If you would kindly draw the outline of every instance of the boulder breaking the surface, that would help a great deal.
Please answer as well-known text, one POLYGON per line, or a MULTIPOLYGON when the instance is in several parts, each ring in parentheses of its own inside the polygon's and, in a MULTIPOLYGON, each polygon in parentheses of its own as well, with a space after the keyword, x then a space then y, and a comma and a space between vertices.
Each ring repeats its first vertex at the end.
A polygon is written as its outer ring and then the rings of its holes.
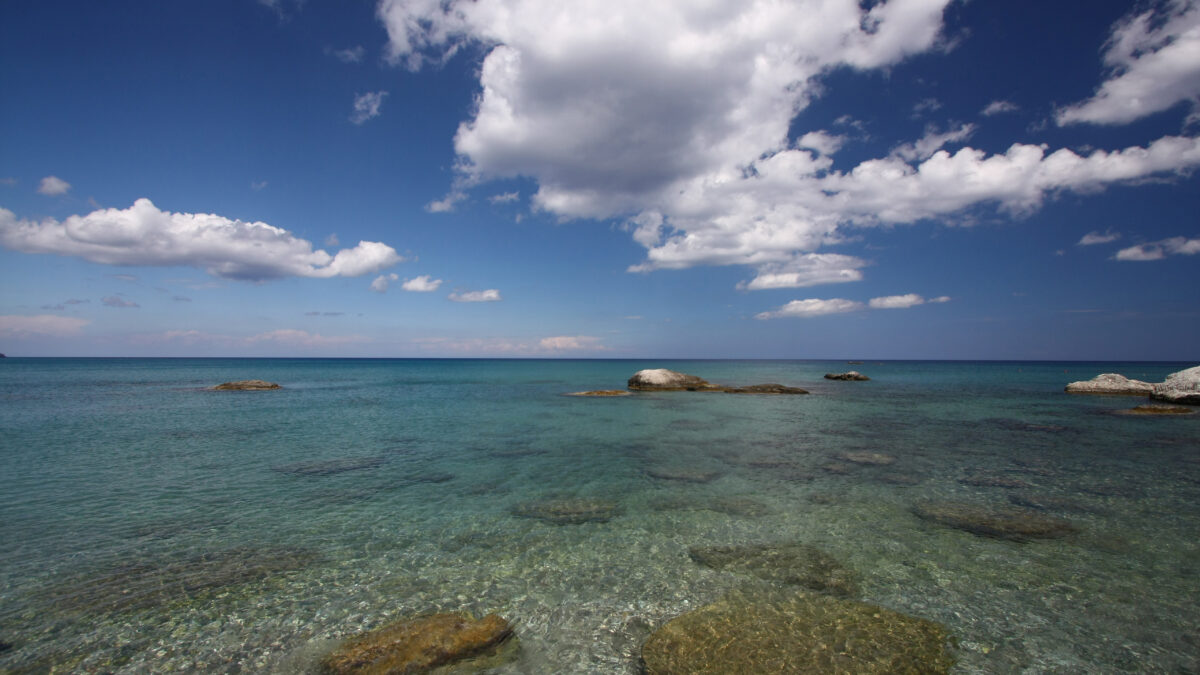
POLYGON ((697 563, 714 569, 746 574, 770 581, 802 587, 835 595, 850 596, 857 593, 857 575, 834 558, 817 547, 800 543, 773 544, 689 547, 689 556, 697 563))
POLYGON ((1066 393, 1083 394, 1145 396, 1150 395, 1154 388, 1155 384, 1129 379, 1119 374, 1111 373, 1099 374, 1091 380, 1073 382, 1067 385, 1065 389, 1066 393))
POLYGON ((1154 385, 1151 394, 1151 398, 1172 403, 1195 405, 1200 405, 1200 365, 1170 375, 1161 383, 1154 385))
POLYGON ((279 384, 260 380, 242 380, 222 383, 212 388, 216 390, 258 391, 264 390, 273 390, 282 388, 279 384))
POLYGON ((856 371, 851 371, 843 373, 828 373, 824 375, 824 379, 843 381, 870 381, 869 377, 856 371))
POLYGON ((716 602, 672 619, 652 634, 643 645, 642 660, 647 675, 758 673, 827 673, 839 675, 889 673, 947 673, 955 661, 948 650, 949 633, 943 625, 867 604, 816 594, 790 593, 777 595, 731 594, 716 602))
POLYGON ((622 390, 591 390, 589 391, 572 392, 567 394, 567 396, 586 397, 616 397, 631 396, 630 392, 622 390))
POLYGON ((427 672, 435 668, 451 665, 463 665, 465 660, 495 655, 510 641, 513 631, 511 624, 499 615, 491 614, 477 620, 463 613, 442 613, 393 623, 346 642, 322 661, 324 672, 340 675, 355 675, 427 672))
POLYGON ((772 383, 743 386, 727 386, 714 384, 697 376, 664 369, 646 369, 637 372, 627 382, 628 389, 635 391, 685 391, 716 392, 736 394, 809 394, 808 390, 772 383))

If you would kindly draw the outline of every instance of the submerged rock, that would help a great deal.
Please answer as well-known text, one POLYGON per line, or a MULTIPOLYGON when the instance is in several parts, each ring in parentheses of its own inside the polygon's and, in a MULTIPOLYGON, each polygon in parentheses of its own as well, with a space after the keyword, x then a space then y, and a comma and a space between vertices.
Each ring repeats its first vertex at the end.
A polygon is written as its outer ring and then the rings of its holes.
POLYGON ((1047 538, 1060 537, 1078 531, 1069 521, 1048 516, 1033 510, 1011 507, 999 507, 956 501, 935 501, 927 500, 916 503, 913 507, 914 513, 920 518, 976 534, 1019 541, 1034 538, 1047 538))
POLYGON ((1052 511, 1082 513, 1097 513, 1101 510, 1084 503, 1070 498, 1047 495, 1018 493, 1009 495, 1009 501, 1016 505, 1043 511, 1052 511))
POLYGON ((521 503, 514 506, 510 512, 520 517, 534 518, 559 525, 593 522, 605 522, 621 514, 621 509, 616 502, 600 499, 570 498, 572 499, 556 499, 521 503))
POLYGON ((226 382, 213 387, 214 390, 228 390, 251 391, 269 390, 282 389, 281 385, 263 380, 245 380, 241 381, 226 382))
POLYGON ((772 544, 689 547, 689 556, 697 563, 714 569, 747 574, 773 582, 799 586, 840 596, 851 596, 857 593, 857 575, 825 552, 811 545, 795 543, 772 544))
POLYGON ((808 394, 809 392, 801 388, 787 386, 775 383, 768 383, 738 387, 718 387, 722 392, 733 394, 764 394, 789 395, 808 394))
POLYGON ((975 474, 960 479, 961 483, 968 485, 979 487, 1020 488, 1024 488, 1029 487, 1029 484, 1019 479, 1001 474, 975 474))
POLYGON ((1091 380, 1072 382, 1065 387, 1066 393, 1083 394, 1149 396, 1156 385, 1141 381, 1129 379, 1119 374, 1111 373, 1099 374, 1091 380))
POLYGON ((630 392, 623 390, 592 390, 590 391, 572 392, 564 395, 570 396, 583 397, 616 397, 631 396, 630 392))
POLYGON ((954 661, 947 649, 949 634, 942 625, 875 606, 816 594, 797 593, 768 596, 729 595, 716 602, 672 619, 652 634, 643 645, 642 660, 646 675, 761 673, 825 673, 848 674, 918 673, 934 675, 948 672, 954 661))
POLYGON ((835 459, 855 464, 871 466, 886 466, 896 463, 896 457, 883 453, 864 451, 851 451, 838 454, 835 459))
POLYGON ((63 610, 90 614, 146 608, 187 599, 214 590, 262 579, 307 566, 319 559, 315 553, 302 549, 267 548, 258 549, 244 547, 211 552, 186 558, 142 560, 119 565, 51 588, 47 595, 53 604, 63 610))
POLYGON ((1126 409, 1113 411, 1115 415, 1136 416, 1165 416, 1190 415, 1195 413, 1195 409, 1185 406, 1154 404, 1137 406, 1131 409, 1126 409))
POLYGON ((297 475, 316 476, 330 475, 352 471, 377 468, 385 462, 386 458, 382 456, 370 456, 366 457, 353 457, 301 462, 272 467, 273 470, 282 473, 297 475))
POLYGON ((843 373, 828 373, 824 375, 825 379, 841 381, 870 381, 869 377, 856 371, 851 371, 843 373))
POLYGON ((708 483, 722 475, 719 471, 705 469, 697 467, 673 466, 655 466, 644 469, 645 474, 656 479, 698 483, 708 483))
POLYGON ((327 673, 342 675, 406 673, 425 672, 447 665, 467 666, 466 661, 491 656, 489 662, 479 664, 481 668, 495 665, 499 653, 516 644, 511 624, 499 615, 491 614, 477 620, 463 613, 442 613, 393 623, 346 642, 322 660, 323 670, 327 673))
POLYGON ((1172 403, 1179 403, 1193 405, 1200 405, 1200 365, 1192 368, 1177 372, 1170 375, 1161 383, 1155 385, 1151 394, 1151 398, 1172 403))

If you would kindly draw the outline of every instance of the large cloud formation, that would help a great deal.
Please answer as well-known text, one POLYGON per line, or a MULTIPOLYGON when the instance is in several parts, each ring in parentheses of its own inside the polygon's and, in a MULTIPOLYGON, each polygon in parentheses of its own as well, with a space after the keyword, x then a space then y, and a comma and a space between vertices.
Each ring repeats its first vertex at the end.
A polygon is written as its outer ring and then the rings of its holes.
MULTIPOLYGON (((1050 194, 1088 190, 1200 165, 1200 140, 1170 136, 1141 147, 1084 153, 1018 143, 999 155, 964 146, 951 153, 942 146, 965 142, 975 128, 969 124, 937 131, 848 170, 832 169, 840 138, 824 129, 789 130, 790 123, 820 92, 822 75, 833 68, 877 69, 894 65, 909 56, 939 48, 944 10, 951 0, 826 0, 644 3, 639 0, 380 0, 377 13, 389 33, 389 58, 412 69, 449 57, 467 44, 481 45, 486 53, 479 70, 481 90, 473 116, 460 124, 453 143, 460 158, 458 180, 440 205, 449 210, 471 186, 497 178, 525 176, 538 182, 532 205, 563 218, 624 218, 648 255, 633 271, 685 268, 700 265, 750 265, 758 274, 743 289, 796 287, 859 279, 865 261, 851 256, 819 254, 820 248, 845 241, 844 228, 908 223, 947 216, 980 203, 991 203, 1018 215, 1036 209, 1050 194)), ((1192 0, 1173 0, 1169 22, 1154 30, 1141 19, 1114 28, 1114 45, 1133 44, 1121 72, 1133 73, 1148 63, 1144 44, 1174 62, 1195 8, 1192 0)), ((1190 97, 1193 60, 1181 70, 1190 97)))
POLYGON ((173 213, 160 210, 149 199, 140 199, 127 209, 101 209, 82 216, 72 216, 60 222, 51 218, 42 221, 18 220, 11 211, 0 208, 0 245, 26 253, 47 253, 79 257, 102 264, 148 266, 188 266, 202 269, 219 278, 258 281, 292 276, 322 278, 339 276, 354 277, 374 273, 404 260, 393 248, 379 242, 361 241, 353 248, 343 249, 332 255, 285 230, 265 223, 235 220, 212 214, 173 213))

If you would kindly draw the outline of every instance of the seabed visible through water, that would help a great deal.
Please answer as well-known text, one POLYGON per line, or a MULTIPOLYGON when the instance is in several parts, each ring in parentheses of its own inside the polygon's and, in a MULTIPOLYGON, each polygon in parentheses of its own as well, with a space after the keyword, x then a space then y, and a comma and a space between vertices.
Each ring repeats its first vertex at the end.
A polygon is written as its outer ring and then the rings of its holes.
POLYGON ((801 589, 849 598, 942 624, 952 636, 953 673, 1200 672, 1200 415, 1150 419, 1112 414, 1140 400, 1064 395, 1063 384, 1109 371, 1153 382, 1192 364, 865 363, 870 382, 826 382, 820 377, 845 363, 795 362, 168 360, 8 359, 0 373, 5 496, 0 508, 0 672, 304 672, 348 636, 406 617, 437 612, 497 613, 513 622, 520 649, 496 673, 636 673, 646 638, 669 620, 735 593, 801 589), (639 368, 665 366, 731 385, 777 382, 811 389, 807 397, 653 392, 605 399, 563 396, 584 389, 617 389, 639 368), (997 515, 1019 507, 1067 528, 1012 539, 947 523, 947 503, 997 515), (826 571, 810 579, 755 561, 754 555, 777 549, 826 571), (278 392, 211 392, 207 386, 254 376, 284 384, 278 392))

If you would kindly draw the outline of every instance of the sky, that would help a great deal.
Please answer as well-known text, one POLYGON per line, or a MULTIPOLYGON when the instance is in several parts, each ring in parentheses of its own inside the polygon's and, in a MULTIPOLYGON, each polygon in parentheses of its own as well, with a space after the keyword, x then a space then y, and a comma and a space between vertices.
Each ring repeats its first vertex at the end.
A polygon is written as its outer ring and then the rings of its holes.
POLYGON ((188 356, 1200 360, 1200 0, 1068 3, 1027 0, 710 0, 649 2, 624 0, 174 0, 170 2, 15 0, 0 6, 0 351, 11 356, 188 356))

